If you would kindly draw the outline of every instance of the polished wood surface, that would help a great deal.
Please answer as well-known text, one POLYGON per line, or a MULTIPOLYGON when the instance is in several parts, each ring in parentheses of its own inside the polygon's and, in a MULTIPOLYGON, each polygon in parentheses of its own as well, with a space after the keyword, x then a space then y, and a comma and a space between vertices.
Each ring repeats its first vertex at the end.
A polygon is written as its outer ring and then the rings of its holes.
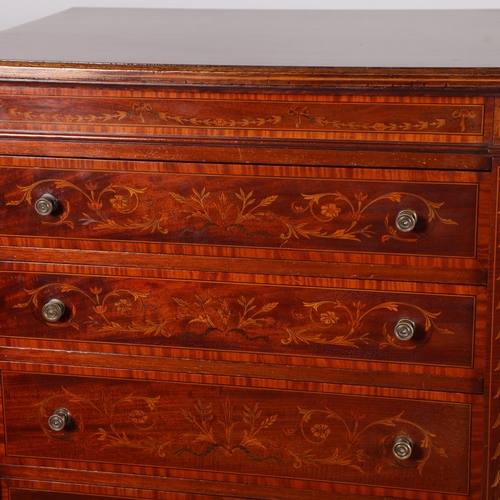
MULTIPOLYGON (((326 261, 333 252, 391 254, 473 258, 477 257, 478 205, 488 202, 479 198, 481 176, 468 173, 444 176, 442 183, 437 176, 422 175, 419 171, 399 172, 398 178, 394 175, 374 175, 374 171, 330 169, 322 176, 309 177, 310 172, 306 170, 281 177, 269 175, 236 175, 237 167, 224 165, 225 175, 177 173, 154 174, 117 172, 115 161, 107 165, 114 172, 78 171, 65 172, 59 167, 51 171, 35 169, 0 169, 8 187, 3 193, 4 207, 1 213, 0 231, 2 235, 75 239, 79 240, 120 241, 181 245, 195 245, 199 252, 206 245, 214 252, 214 240, 218 247, 251 248, 250 255, 266 257, 285 249, 289 256, 301 256, 305 251, 323 253, 319 258, 326 261), (413 210, 417 216, 416 228, 407 234, 397 229, 398 220, 405 209, 413 210), (57 209, 42 216, 36 212, 36 203, 49 193, 57 202, 57 209), (451 239, 457 241, 453 248, 448 245, 451 239)), ((194 165, 193 170, 204 171, 203 166, 194 165)), ((135 165, 126 165, 133 171, 135 165)))
POLYGON ((376 500, 380 499, 449 500, 494 500, 500 496, 500 376, 498 248, 500 108, 498 11, 360 12, 275 12, 96 9, 77 9, 0 34, 0 175, 0 375, 2 379, 0 470, 2 500, 127 498, 144 499, 376 500), (72 416, 61 432, 49 428, 47 420, 60 407, 72 416), (399 436, 414 444, 408 460, 396 458, 392 447, 399 436))
POLYGON ((453 142, 480 144, 489 140, 492 132, 492 99, 470 98, 416 97, 409 103, 404 97, 360 95, 354 96, 340 96, 297 94, 270 94, 264 101, 260 95, 248 90, 244 93, 224 91, 199 92, 187 91, 155 92, 154 97, 148 92, 100 88, 89 96, 84 89, 54 88, 36 89, 0 86, 0 124, 2 133, 16 133, 51 132, 67 135, 84 134, 109 137, 139 137, 215 139, 234 138, 246 139, 367 141, 393 141, 443 143, 453 142))
POLYGON ((468 487, 468 447, 462 445, 467 441, 470 423, 470 405, 461 403, 413 401, 395 398, 346 396, 341 394, 306 393, 210 385, 163 383, 4 372, 2 382, 8 456, 59 460, 92 462, 98 470, 105 462, 121 466, 128 464, 180 471, 197 469, 207 472, 242 474, 246 481, 253 482, 252 477, 270 477, 269 482, 278 484, 287 478, 321 481, 326 485, 334 477, 335 481, 453 493, 465 492, 468 487), (399 435, 409 436, 415 444, 413 457, 403 462, 393 457, 392 446, 399 435), (66 408, 72 419, 62 430, 54 431, 46 421, 59 408, 66 408), (439 426, 443 420, 451 423, 447 430, 439 426))
POLYGON ((267 286, 206 281, 125 279, 111 276, 81 276, 13 274, 1 274, 1 287, 5 306, 2 322, 4 335, 13 338, 50 339, 89 343, 88 351, 105 351, 108 344, 178 349, 185 358, 198 356, 197 351, 215 349, 227 352, 226 358, 238 361, 245 352, 249 359, 258 353, 272 355, 274 363, 303 366, 316 365, 316 358, 321 358, 323 366, 335 367, 337 359, 361 359, 386 362, 385 370, 392 370, 391 361, 404 363, 407 372, 418 371, 418 365, 438 365, 451 368, 470 368, 473 364, 473 350, 476 329, 481 334, 482 326, 475 326, 477 300, 480 308, 486 297, 472 295, 483 290, 473 287, 440 287, 440 293, 409 294, 405 286, 405 293, 369 291, 353 282, 344 283, 347 287, 329 287, 267 286), (52 300, 59 300, 65 305, 65 314, 53 324, 43 318, 43 307, 52 300), (410 319, 416 326, 411 338, 402 340, 395 335, 395 328, 402 319, 410 319))
POLYGON ((500 12, 479 10, 385 11, 300 11, 209 10, 113 9, 87 9, 77 8, 6 31, 0 37, 3 60, 73 63, 94 63, 158 65, 309 67, 401 67, 474 68, 497 67, 500 42, 497 26, 500 20, 500 12))

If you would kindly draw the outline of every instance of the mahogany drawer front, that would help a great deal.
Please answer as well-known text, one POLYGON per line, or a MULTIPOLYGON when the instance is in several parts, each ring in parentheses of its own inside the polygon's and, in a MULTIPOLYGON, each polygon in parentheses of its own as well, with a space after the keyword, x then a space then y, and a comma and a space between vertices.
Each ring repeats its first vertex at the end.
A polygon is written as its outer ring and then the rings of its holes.
POLYGON ((206 351, 271 354, 275 363, 308 364, 307 358, 336 359, 340 358, 405 363, 409 371, 419 365, 472 368, 476 330, 480 332, 485 328, 480 325, 476 329, 476 308, 484 309, 485 292, 483 288, 442 287, 443 293, 407 293, 400 291, 382 291, 340 287, 328 288, 216 282, 193 280, 127 278, 106 276, 74 276, 21 273, 1 273, 2 308, 1 312, 2 336, 31 339, 50 339, 91 343, 85 350, 106 351, 104 344, 177 348, 183 350, 183 357, 206 351), (55 309, 56 316, 50 316, 50 308, 55 309))
MULTIPOLYGON (((221 247, 236 247, 242 254, 260 257, 273 257, 278 252, 288 252, 287 258, 308 259, 327 259, 332 252, 476 258, 478 247, 478 210, 489 210, 488 196, 479 196, 488 187, 481 184, 482 174, 473 172, 436 174, 437 181, 427 172, 397 172, 398 181, 390 181, 388 174, 362 170, 354 177, 344 169, 330 169, 328 178, 239 175, 209 175, 202 173, 140 173, 85 171, 49 171, 40 169, 4 168, 1 173, 5 181, 1 211, 0 234, 10 236, 45 237, 68 241, 93 241, 103 245, 118 241, 135 243, 137 251, 163 251, 162 245, 186 246, 221 255, 221 247)), ((481 232, 482 242, 489 236, 481 232)))
MULTIPOLYGON (((144 500, 148 499, 173 500, 237 500, 236 497, 216 495, 189 493, 182 493, 166 491, 156 491, 134 490, 127 488, 127 496, 118 496, 112 493, 105 494, 100 492, 105 488, 76 485, 69 486, 70 492, 67 485, 65 491, 57 491, 62 485, 52 484, 46 485, 47 489, 20 487, 10 487, 7 480, 7 485, 4 486, 2 500, 144 500), (94 493, 77 493, 73 491, 79 489, 90 490, 94 493)), ((238 499, 251 498, 247 497, 238 496, 238 499)))
POLYGON ((307 480, 328 483, 350 483, 426 491, 467 494, 469 486, 469 470, 471 405, 460 403, 264 389, 184 383, 110 379, 3 371, 2 380, 7 460, 17 458, 51 459, 69 462, 92 462, 94 471, 108 464, 141 466, 152 468, 228 473, 250 482, 258 481, 260 477, 307 480), (395 458, 393 448, 399 437, 414 444, 408 459, 395 458))
POLYGON ((264 99, 260 92, 198 92, 188 88, 180 91, 144 90, 138 88, 133 91, 92 87, 88 88, 39 88, 4 86, 0 88, 0 133, 32 133, 97 136, 165 138, 166 137, 218 139, 285 139, 317 141, 366 141, 452 143, 485 143, 490 139, 492 131, 493 101, 485 98, 460 96, 453 97, 369 95, 287 94, 267 94, 264 99))
MULTIPOLYGON (((37 489, 8 488, 8 496, 4 496, 4 500, 64 500, 68 499, 75 500, 104 500, 108 499, 113 500, 134 500, 134 497, 126 497, 108 496, 88 494, 82 494, 67 492, 59 492, 52 490, 46 491, 37 489)), ((188 500, 191 497, 184 495, 176 497, 172 496, 173 499, 184 499, 188 500)))

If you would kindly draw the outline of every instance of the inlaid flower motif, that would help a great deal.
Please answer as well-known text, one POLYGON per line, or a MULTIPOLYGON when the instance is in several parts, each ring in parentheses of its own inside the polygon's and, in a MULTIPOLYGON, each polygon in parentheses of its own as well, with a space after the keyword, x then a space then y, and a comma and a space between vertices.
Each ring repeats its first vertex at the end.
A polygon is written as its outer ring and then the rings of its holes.
POLYGON ((326 313, 322 313, 320 317, 320 320, 327 325, 332 325, 337 323, 340 318, 336 315, 334 311, 327 311, 326 313))
POLYGON ((120 299, 114 304, 118 311, 123 314, 126 314, 130 312, 132 308, 132 303, 126 299, 120 299))
POLYGON ((328 426, 324 424, 315 424, 311 429, 313 436, 321 439, 325 439, 330 433, 331 432, 328 426))
POLYGON ((134 423, 139 424, 144 424, 146 421, 148 417, 143 411, 139 410, 133 410, 129 415, 129 417, 134 423))
POLYGON ((377 131, 383 131, 387 129, 387 125, 386 125, 383 123, 378 122, 373 125, 373 129, 377 131))
POLYGON ((333 203, 330 203, 325 205, 321 206, 321 214, 324 216, 332 218, 332 217, 336 217, 340 214, 341 210, 341 208, 337 206, 337 205, 333 203))
POLYGON ((356 193, 354 194, 354 198, 359 201, 366 201, 368 199, 368 195, 364 194, 361 191, 360 193, 356 193))
POLYGON ((96 211, 100 211, 102 208, 102 203, 96 200, 94 200, 88 203, 88 207, 92 210, 96 211))
POLYGON ((128 200, 125 196, 121 195, 115 195, 115 197, 109 200, 114 208, 118 210, 123 210, 127 208, 128 204, 128 200))
POLYGON ((107 309, 105 306, 101 305, 98 305, 93 307, 94 312, 95 312, 98 314, 103 315, 106 313, 107 309))

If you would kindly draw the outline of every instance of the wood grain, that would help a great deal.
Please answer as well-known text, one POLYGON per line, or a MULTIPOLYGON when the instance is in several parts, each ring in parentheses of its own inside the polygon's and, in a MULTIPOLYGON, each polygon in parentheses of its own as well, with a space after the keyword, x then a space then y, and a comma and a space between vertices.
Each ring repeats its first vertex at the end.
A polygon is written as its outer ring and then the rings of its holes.
POLYGON ((405 363, 407 371, 416 364, 472 368, 476 328, 475 319, 480 317, 476 308, 476 300, 483 304, 486 297, 445 292, 428 294, 366 292, 351 285, 346 288, 281 287, 192 280, 139 280, 102 276, 74 277, 56 275, 1 274, 1 292, 4 300, 3 335, 17 338, 66 340, 91 343, 93 351, 107 344, 160 347, 173 349, 232 352, 258 355, 275 355, 278 364, 280 356, 293 364, 295 359, 302 366, 307 366, 307 358, 364 360, 405 363), (60 300, 66 309, 62 319, 52 323, 43 318, 43 307, 52 300, 60 300), (413 321, 414 332, 409 340, 400 340, 395 334, 396 326, 403 320, 413 321))
POLYGON ((80 171, 73 173, 9 169, 2 172, 8 187, 3 193, 3 205, 0 209, 2 235, 42 236, 72 240, 126 241, 151 242, 207 246, 212 250, 222 247, 289 249, 289 256, 305 251, 414 255, 475 258, 476 254, 477 212, 479 186, 474 176, 464 174, 456 179, 467 177, 473 182, 454 182, 450 175, 447 182, 417 182, 418 176, 414 171, 399 183, 386 180, 379 182, 370 175, 357 179, 353 172, 345 179, 341 170, 330 170, 330 178, 317 180, 306 177, 227 176, 164 174, 154 175, 80 171), (57 210, 48 215, 38 215, 33 204, 45 194, 51 194, 58 202, 57 210), (397 228, 398 216, 403 209, 413 210, 418 218, 415 229, 405 233, 397 228))
POLYGON ((456 493, 468 491, 468 438, 470 409, 468 405, 361 398, 280 391, 221 388, 215 386, 194 386, 53 376, 4 372, 2 380, 8 457, 49 458, 104 463, 148 465, 153 467, 243 473, 248 476, 271 476, 277 479, 298 478, 329 482, 335 473, 335 482, 354 482, 364 484, 456 493), (403 463, 393 458, 392 451, 393 441, 400 435, 408 435, 416 445, 412 457, 403 463), (47 426, 47 419, 59 407, 70 410, 73 419, 63 431, 55 432, 47 426), (442 419, 450 422, 449 432, 439 433, 436 427, 442 419), (449 475, 450 467, 454 467, 455 473, 449 475))
POLYGON ((179 91, 133 92, 102 88, 89 94, 85 89, 51 87, 33 92, 30 88, 0 86, 0 129, 2 133, 26 134, 37 132, 71 135, 80 134, 109 137, 127 137, 210 138, 214 140, 224 138, 335 141, 393 141, 443 143, 483 143, 491 137, 492 100, 465 96, 447 98, 430 96, 422 97, 415 95, 411 101, 388 95, 375 96, 371 95, 339 96, 311 94, 269 94, 264 101, 260 94, 248 89, 246 93, 222 92, 195 92, 189 88, 179 91))

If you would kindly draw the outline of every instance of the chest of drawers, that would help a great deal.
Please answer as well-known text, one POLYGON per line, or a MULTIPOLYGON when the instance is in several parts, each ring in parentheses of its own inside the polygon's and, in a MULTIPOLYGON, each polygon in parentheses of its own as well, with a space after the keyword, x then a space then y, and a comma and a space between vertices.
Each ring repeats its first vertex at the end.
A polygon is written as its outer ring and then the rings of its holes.
POLYGON ((500 498, 499 312, 497 246, 500 71, 496 59, 500 45, 495 12, 365 13, 75 9, 1 34, 0 91, 0 337, 1 405, 0 475, 2 500, 213 499, 490 499, 500 498))

